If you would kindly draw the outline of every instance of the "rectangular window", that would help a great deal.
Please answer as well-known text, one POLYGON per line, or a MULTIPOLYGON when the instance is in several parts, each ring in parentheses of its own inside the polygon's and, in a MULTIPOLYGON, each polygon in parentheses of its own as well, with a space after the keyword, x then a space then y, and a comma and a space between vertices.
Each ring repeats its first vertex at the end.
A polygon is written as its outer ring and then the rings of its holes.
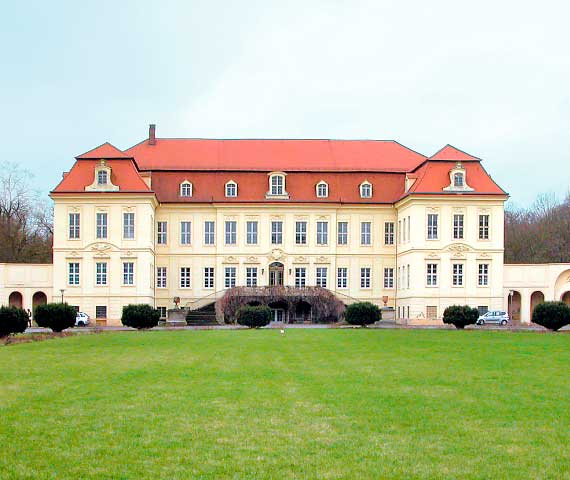
POLYGON ((157 267, 156 280, 156 287, 159 288, 166 288, 167 286, 167 267, 157 267))
POLYGON ((387 245, 393 245, 394 243, 394 222, 385 222, 384 227, 384 232, 385 236, 384 239, 384 243, 387 245))
POLYGON ((372 226, 371 222, 362 222, 361 225, 361 245, 371 245, 372 241, 371 243, 372 226))
POLYGON ((256 287, 258 283, 258 271, 257 267, 247 267, 246 270, 246 286, 249 287, 256 287))
POLYGON ((123 239, 135 239, 135 214, 130 212, 123 212, 123 239))
POLYGON ((427 286, 437 286, 438 284, 438 264, 434 263, 428 263, 426 269, 426 282, 427 286))
POLYGON ((402 227, 401 229, 402 220, 398 221, 398 243, 401 244, 402 242, 402 227))
POLYGON ((488 312, 488 306, 479 306, 477 307, 479 315, 479 316, 483 315, 488 312))
POLYGON ((348 243, 348 222, 338 222, 337 227, 337 244, 340 245, 347 245, 348 243))
POLYGON ((98 212, 96 215, 96 239, 103 239, 107 238, 108 228, 107 217, 107 213, 103 212, 104 213, 98 212))
POLYGON ((297 221, 296 223, 295 238, 296 244, 301 245, 303 245, 307 243, 307 222, 305 221, 297 221))
POLYGON ((106 319, 107 317, 107 307, 98 305, 95 309, 96 313, 96 318, 101 319, 106 319))
POLYGON ((409 290, 410 286, 410 266, 408 263, 407 270, 407 287, 409 290))
POLYGON ((68 264, 68 284, 71 285, 75 286, 80 284, 79 265, 79 263, 73 262, 68 264))
POLYGON ((157 306, 157 309, 159 313, 161 319, 166 319, 167 317, 167 307, 165 306, 157 306))
POLYGON ((213 221, 205 221, 204 226, 204 244, 207 245, 214 245, 215 243, 215 222, 213 221))
POLYGON ((123 262, 123 285, 134 285, 134 263, 132 262, 123 262))
POLYGON ((434 320, 437 319, 437 306, 426 306, 426 318, 430 320, 434 320))
POLYGON ((205 267, 204 270, 204 288, 209 289, 214 288, 215 284, 215 278, 214 267, 205 267))
POLYGON ((180 270, 180 288, 190 288, 191 286, 191 268, 189 267, 181 267, 180 270))
POLYGON ((407 238, 408 242, 410 241, 411 237, 411 219, 409 215, 408 217, 407 238))
POLYGON ((464 237, 464 215, 462 214, 454 214, 453 217, 453 239, 463 239, 464 237))
POLYGON ((283 195, 284 193, 284 177, 281 175, 273 175, 271 178, 271 195, 283 195))
POLYGON ((317 245, 327 245, 328 243, 328 222, 322 221, 318 221, 317 224, 317 245))
POLYGON ((361 288, 366 289, 370 288, 371 284, 371 268, 369 267, 364 267, 360 269, 360 284, 361 288))
POLYGON ((237 242, 237 222, 235 221, 226 221, 225 224, 225 244, 228 245, 235 245, 237 242))
POLYGON ((180 225, 181 226, 180 235, 181 233, 180 243, 183 245, 190 245, 191 243, 191 222, 187 221, 183 221, 180 225))
POLYGON ((427 219, 427 238, 433 240, 438 238, 438 214, 428 214, 427 219))
POLYGON ((406 218, 403 219, 402 228, 402 232, 403 242, 401 243, 405 243, 406 241, 406 218))
POLYGON ((167 243, 167 222, 165 221, 160 221, 158 222, 157 223, 157 244, 164 245, 168 244, 167 243))
POLYGON ((246 243, 249 245, 256 245, 258 242, 258 222, 256 221, 247 221, 246 224, 246 243))
POLYGON ((481 286, 488 286, 489 282, 489 264, 479 264, 478 267, 478 285, 481 286))
POLYGON ((463 264, 458 263, 454 263, 452 269, 453 267, 452 285, 455 286, 463 286, 463 264))
POLYGON ((96 265, 96 285, 100 286, 107 285, 107 263, 105 262, 97 262, 96 265))
POLYGON ((295 285, 297 288, 301 288, 306 286, 306 268, 304 267, 299 267, 295 268, 295 285))
POLYGON ((283 222, 281 221, 272 221, 271 224, 271 243, 274 245, 282 244, 283 242, 283 222))
POLYGON ((316 270, 316 286, 320 287, 327 288, 327 283, 328 271, 327 267, 317 267, 316 270))
POLYGON ((225 267, 225 277, 224 282, 225 288, 232 288, 236 286, 236 267, 225 267))
POLYGON ((79 239, 80 237, 80 214, 78 213, 70 213, 69 216, 69 238, 72 239, 79 239))
POLYGON ((384 288, 393 288, 394 286, 394 268, 384 268, 384 288))
POLYGON ((482 240, 488 240, 489 238, 489 215, 479 215, 479 239, 482 240))
POLYGON ((346 267, 340 267, 338 268, 337 269, 337 288, 347 288, 348 286, 348 268, 346 267))

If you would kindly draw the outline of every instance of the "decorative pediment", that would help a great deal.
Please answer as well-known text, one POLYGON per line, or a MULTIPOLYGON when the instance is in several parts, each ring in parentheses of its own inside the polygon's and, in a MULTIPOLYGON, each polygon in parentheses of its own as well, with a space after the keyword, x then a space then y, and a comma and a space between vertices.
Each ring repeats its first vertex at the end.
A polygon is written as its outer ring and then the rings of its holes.
POLYGON ((294 256, 293 263, 299 264, 306 263, 310 262, 309 261, 309 259, 307 257, 303 256, 296 256, 295 258, 294 256))
POLYGON ((330 263, 330 258, 325 256, 320 256, 315 259, 315 263, 330 263))
POLYGON ((285 257, 285 252, 282 250, 278 248, 276 248, 272 250, 269 256, 270 258, 270 260, 279 260, 285 257))
POLYGON ((91 249, 94 253, 94 257, 109 257, 109 255, 113 248, 113 246, 107 243, 99 242, 101 243, 92 244, 91 249))
POLYGON ((469 246, 465 244, 458 243, 456 244, 452 244, 447 247, 447 251, 452 252, 463 253, 473 250, 469 246))
POLYGON ((227 264, 234 264, 239 263, 239 261, 238 257, 234 256, 228 256, 223 258, 222 263, 227 264))
POLYGON ((467 183, 467 173, 461 162, 457 162, 454 168, 449 171, 450 182, 449 186, 443 188, 444 191, 463 192, 470 192, 474 190, 467 183))
POLYGON ((131 251, 121 252, 121 258, 137 258, 137 254, 131 251))
POLYGON ((258 257, 254 256, 249 256, 245 259, 244 263, 254 264, 260 263, 258 257))
POLYGON ((434 252, 430 252, 426 257, 428 259, 440 259, 440 255, 434 252))
POLYGON ((101 159, 99 165, 96 166, 94 170, 94 179, 92 184, 85 187, 85 191, 101 191, 103 192, 118 191, 120 190, 119 186, 113 184, 111 178, 111 168, 104 159, 101 159))

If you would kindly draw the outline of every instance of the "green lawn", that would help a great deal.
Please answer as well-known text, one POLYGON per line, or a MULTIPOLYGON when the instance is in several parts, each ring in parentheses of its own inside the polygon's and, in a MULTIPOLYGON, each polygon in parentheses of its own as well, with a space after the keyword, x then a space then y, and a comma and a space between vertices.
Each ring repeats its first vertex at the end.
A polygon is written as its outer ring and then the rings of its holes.
POLYGON ((280 335, 278 330, 236 331, 127 332, 86 335, 34 343, 0 347, 0 479, 133 479, 232 478, 236 479, 341 478, 353 479, 406 478, 570 478, 570 335, 503 332, 299 329, 280 335))

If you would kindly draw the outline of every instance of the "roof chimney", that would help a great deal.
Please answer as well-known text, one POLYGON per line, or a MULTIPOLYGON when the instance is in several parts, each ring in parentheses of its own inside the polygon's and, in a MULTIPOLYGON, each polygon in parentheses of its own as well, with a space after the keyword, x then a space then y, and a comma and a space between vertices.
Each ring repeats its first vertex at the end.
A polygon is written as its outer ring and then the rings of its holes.
POLYGON ((149 135, 148 144, 151 145, 155 145, 156 143, 156 125, 154 124, 150 124, 149 127, 149 135))

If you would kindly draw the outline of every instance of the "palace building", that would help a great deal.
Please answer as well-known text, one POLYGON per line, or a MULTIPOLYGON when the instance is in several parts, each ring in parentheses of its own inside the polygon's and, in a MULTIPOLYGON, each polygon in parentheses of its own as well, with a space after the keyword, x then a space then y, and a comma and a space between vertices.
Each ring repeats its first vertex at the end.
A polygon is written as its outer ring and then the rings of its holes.
MULTIPOLYGON (((50 194, 54 204, 53 268, 43 274, 51 288, 45 288, 48 299, 60 298, 106 324, 119 324, 123 305, 142 302, 157 306, 165 318, 175 299, 190 310, 208 307, 234 286, 260 290, 272 286, 284 286, 302 292, 305 287, 325 288, 346 304, 360 299, 392 308, 396 318, 437 320, 449 304, 468 304, 484 311, 511 308, 510 285, 506 285, 503 258, 504 236, 504 203, 509 195, 489 176, 480 159, 449 145, 427 157, 393 141, 349 140, 232 140, 157 138, 154 124, 150 126, 148 138, 124 151, 107 142, 81 155, 50 194)), ((286 310, 275 308, 275 320, 293 319, 286 310)), ((6 297, 14 293, 5 272, 3 290, 6 297)), ((20 295, 20 304, 32 303, 31 297, 24 301, 20 295)))

